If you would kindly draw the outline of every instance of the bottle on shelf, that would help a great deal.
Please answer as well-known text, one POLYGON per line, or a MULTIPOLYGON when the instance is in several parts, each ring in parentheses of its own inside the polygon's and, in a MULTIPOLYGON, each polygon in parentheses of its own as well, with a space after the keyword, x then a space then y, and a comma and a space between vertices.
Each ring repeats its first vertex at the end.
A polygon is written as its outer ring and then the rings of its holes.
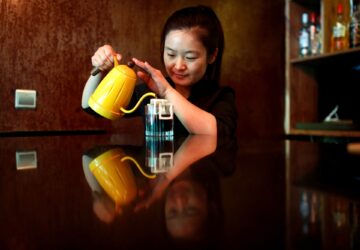
POLYGON ((300 204, 299 211, 301 216, 302 222, 302 231, 304 235, 307 235, 309 232, 309 223, 310 209, 310 205, 308 197, 308 195, 306 192, 302 192, 301 195, 300 199, 300 204))
POLYGON ((302 22, 301 28, 299 34, 299 42, 298 40, 299 48, 299 56, 301 57, 305 57, 310 55, 311 54, 310 41, 310 34, 308 20, 308 15, 307 13, 303 13, 301 18, 302 22))
POLYGON ((352 48, 359 46, 360 46, 360 15, 359 2, 354 0, 352 3, 350 18, 349 31, 349 46, 352 48))
POLYGON ((316 14, 315 12, 311 12, 310 17, 310 22, 309 29, 310 39, 311 55, 316 55, 320 54, 321 48, 321 44, 320 25, 321 24, 316 21, 316 14))
POLYGON ((331 51, 338 51, 343 50, 348 48, 347 34, 347 30, 345 21, 344 20, 344 13, 343 6, 340 2, 337 7, 336 19, 334 25, 333 25, 331 41, 331 51))

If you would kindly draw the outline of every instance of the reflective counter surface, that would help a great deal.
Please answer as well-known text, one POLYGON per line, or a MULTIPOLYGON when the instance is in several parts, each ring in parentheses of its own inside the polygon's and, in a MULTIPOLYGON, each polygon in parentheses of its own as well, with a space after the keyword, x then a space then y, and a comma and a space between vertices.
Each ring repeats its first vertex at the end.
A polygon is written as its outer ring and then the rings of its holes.
POLYGON ((0 157, 1 161, 0 176, 0 249, 213 249, 359 249, 360 232, 359 223, 360 156, 355 153, 349 154, 345 143, 319 143, 304 141, 267 140, 251 141, 237 141, 233 138, 216 138, 204 136, 190 136, 186 138, 164 139, 146 139, 140 136, 112 134, 5 137, 0 138, 0 157))

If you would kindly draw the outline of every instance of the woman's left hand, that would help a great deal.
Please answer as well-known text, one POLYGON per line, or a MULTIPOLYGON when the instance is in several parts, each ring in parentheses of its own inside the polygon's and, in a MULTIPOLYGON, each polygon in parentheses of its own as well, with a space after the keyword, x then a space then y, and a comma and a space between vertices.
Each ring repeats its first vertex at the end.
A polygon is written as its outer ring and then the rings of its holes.
POLYGON ((164 97, 169 88, 171 88, 170 84, 168 82, 163 75, 160 70, 157 69, 152 67, 148 62, 144 62, 139 60, 135 58, 133 58, 133 60, 138 67, 139 67, 146 72, 138 71, 137 73, 138 77, 142 79, 148 86, 154 92, 161 97, 164 97))

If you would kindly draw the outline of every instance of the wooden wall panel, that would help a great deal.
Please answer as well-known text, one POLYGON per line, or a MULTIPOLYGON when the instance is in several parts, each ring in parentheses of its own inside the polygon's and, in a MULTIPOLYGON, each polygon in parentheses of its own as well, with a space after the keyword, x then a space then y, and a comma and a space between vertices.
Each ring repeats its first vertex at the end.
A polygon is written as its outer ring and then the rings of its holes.
MULTIPOLYGON (((144 0, 126 0, 122 1, 108 0, 97 1, 93 0, 76 1, 56 0, 52 1, 36 0, 30 1, 0 0, 0 131, 29 131, 106 129, 127 130, 132 121, 123 121, 112 122, 91 117, 82 111, 80 105, 82 89, 91 69, 90 57, 97 47, 107 43, 111 44, 127 58, 134 56, 147 60, 157 67, 161 67, 159 55, 159 39, 162 25, 169 14, 181 7, 202 3, 213 6, 223 23, 226 39, 222 79, 223 83, 234 87, 237 92, 239 112, 239 135, 244 137, 278 135, 283 132, 284 54, 284 0, 268 1, 254 0, 250 2, 243 0, 174 1, 162 0, 149 2, 144 0), (36 110, 14 110, 14 97, 15 89, 35 89, 38 95, 36 110)), ((136 119, 137 124, 142 124, 136 119)))

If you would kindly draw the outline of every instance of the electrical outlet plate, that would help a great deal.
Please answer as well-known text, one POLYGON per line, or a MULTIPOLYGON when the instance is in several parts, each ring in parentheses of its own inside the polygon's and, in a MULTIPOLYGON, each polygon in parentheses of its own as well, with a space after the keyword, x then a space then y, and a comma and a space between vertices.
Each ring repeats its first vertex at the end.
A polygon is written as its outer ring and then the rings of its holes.
POLYGON ((37 152, 35 151, 17 151, 16 154, 16 168, 17 170, 36 169, 37 167, 37 152))
POLYGON ((35 109, 36 107, 36 92, 35 90, 31 90, 17 89, 15 92, 15 108, 20 108, 35 109))

